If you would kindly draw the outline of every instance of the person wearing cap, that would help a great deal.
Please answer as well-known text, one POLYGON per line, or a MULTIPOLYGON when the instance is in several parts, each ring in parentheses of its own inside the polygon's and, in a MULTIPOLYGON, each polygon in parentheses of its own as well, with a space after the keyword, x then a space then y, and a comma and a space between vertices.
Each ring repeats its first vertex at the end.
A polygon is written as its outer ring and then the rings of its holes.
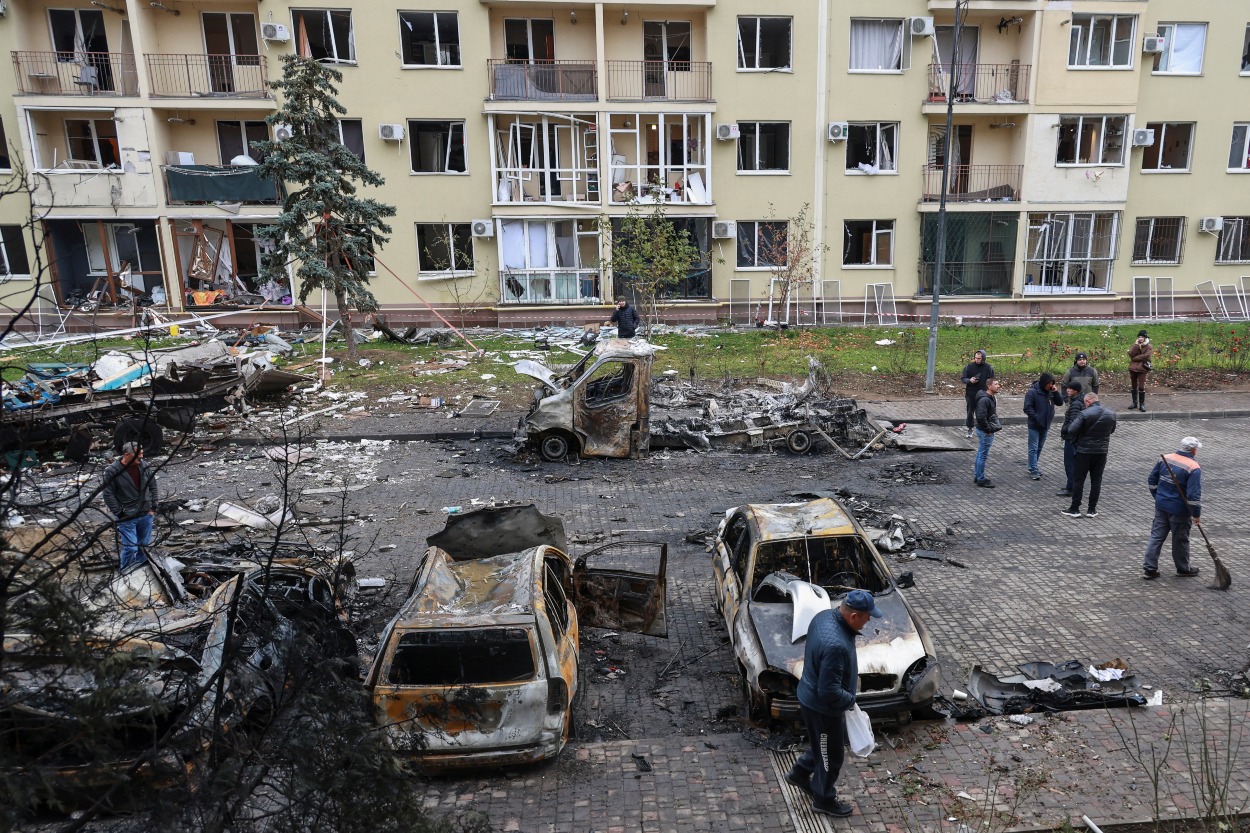
POLYGON ((136 442, 128 442, 123 445, 120 457, 108 466, 104 472, 101 493, 106 506, 117 520, 116 526, 119 549, 119 569, 123 572, 147 561, 147 552, 152 543, 154 518, 159 499, 159 493, 154 473, 143 459, 143 448, 136 442))
POLYGON ((1177 576, 1190 577, 1199 575, 1200 569, 1191 564, 1189 539, 1192 524, 1200 524, 1201 502, 1201 468, 1196 459, 1196 453, 1203 445, 1197 437, 1187 436, 1182 439, 1178 450, 1156 463, 1148 479, 1148 485, 1155 502, 1155 514, 1150 536, 1144 555, 1143 563, 1144 579, 1153 579, 1159 577, 1158 562, 1163 543, 1170 533, 1172 538, 1172 554, 1177 576), (1165 471, 1165 460, 1172 473, 1165 471))
POLYGON ((1066 517, 1081 518, 1081 505, 1086 477, 1090 479, 1090 494, 1085 516, 1091 518, 1098 517, 1097 506, 1100 495, 1103 476, 1109 452, 1110 437, 1118 425, 1115 412, 1101 404, 1097 393, 1085 393, 1084 398, 1085 407, 1076 417, 1068 429, 1074 443, 1074 479, 1070 507, 1062 512, 1066 517))
POLYGON ((1055 415, 1055 406, 1063 404, 1063 398, 1056 388, 1055 379, 1050 373, 1043 372, 1026 393, 1023 409, 1027 417, 1028 431, 1028 470, 1032 480, 1039 480, 1042 476, 1039 467, 1039 458, 1055 415))
POLYGON ((1070 367, 1061 380, 1061 384, 1066 388, 1070 382, 1076 381, 1080 383, 1082 393, 1099 393, 1099 379, 1097 370, 1090 364, 1087 354, 1083 352, 1078 352, 1075 357, 1074 364, 1070 367))
POLYGON ((1146 376, 1152 369, 1151 360, 1153 352, 1146 330, 1142 328, 1139 332, 1135 341, 1128 349, 1130 381, 1132 396, 1132 403, 1130 407, 1141 412, 1145 412, 1145 386, 1146 376))
POLYGON ((1066 481, 1064 488, 1057 492, 1057 496, 1071 496, 1074 485, 1075 463, 1075 441, 1070 435, 1070 428, 1077 415, 1084 409, 1084 400, 1080 393, 1080 382, 1069 382, 1065 385, 1063 394, 1067 402, 1067 408, 1060 432, 1064 445, 1064 462, 1066 481))
POLYGON ((985 390, 989 380, 995 378, 995 372, 993 368, 986 360, 986 354, 984 350, 977 349, 973 355, 972 361, 966 365, 961 375, 961 381, 965 386, 967 436, 970 440, 974 436, 975 412, 978 395, 985 390))
POLYGON ((839 817, 847 817, 853 814, 853 805, 837 800, 835 784, 844 761, 847 738, 845 712, 854 706, 858 684, 858 665, 855 641, 870 618, 881 618, 882 612, 876 607, 873 595, 866 590, 851 590, 836 610, 823 610, 813 618, 807 631, 803 671, 796 692, 811 748, 802 753, 786 777, 787 782, 809 794, 813 800, 813 810, 817 813, 839 817))
POLYGON ((999 380, 991 378, 987 383, 986 389, 978 394, 975 416, 978 447, 974 462, 974 481, 977 486, 987 488, 995 488, 992 482, 986 475, 986 468, 988 457, 995 435, 1002 427, 1001 422, 997 415, 997 404, 996 395, 1000 387, 999 380))

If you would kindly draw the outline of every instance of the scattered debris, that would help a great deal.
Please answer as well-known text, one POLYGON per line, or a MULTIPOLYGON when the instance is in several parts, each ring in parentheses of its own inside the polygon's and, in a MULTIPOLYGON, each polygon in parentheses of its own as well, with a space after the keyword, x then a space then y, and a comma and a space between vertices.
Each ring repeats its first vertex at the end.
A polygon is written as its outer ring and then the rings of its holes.
POLYGON ((1114 706, 1146 706, 1147 700, 1136 691, 1138 684, 1134 675, 1126 674, 1119 679, 1102 682, 1097 680, 1086 670, 1089 663, 1077 659, 1055 665, 1049 662, 1031 662, 1016 666, 1020 673, 1000 678, 982 670, 981 665, 974 666, 969 678, 969 693, 991 714, 1020 714, 1033 711, 1057 711, 1102 708, 1114 706))

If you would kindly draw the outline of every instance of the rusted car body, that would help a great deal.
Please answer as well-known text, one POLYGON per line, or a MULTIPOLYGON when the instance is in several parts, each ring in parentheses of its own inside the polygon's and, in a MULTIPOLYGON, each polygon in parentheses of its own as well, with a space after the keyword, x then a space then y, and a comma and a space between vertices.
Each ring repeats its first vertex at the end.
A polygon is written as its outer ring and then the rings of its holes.
POLYGON ((621 543, 600 548, 574 561, 562 551, 544 543, 519 552, 459 560, 437 546, 428 549, 418 569, 410 597, 384 631, 368 680, 376 718, 393 748, 410 755, 424 771, 531 763, 558 755, 568 740, 578 688, 579 627, 600 627, 666 637, 665 600, 666 544, 621 543), (657 562, 658 570, 652 574, 634 569, 640 561, 657 562))
POLYGON ((912 713, 929 707, 940 683, 940 674, 926 630, 913 613, 886 564, 860 526, 838 502, 826 498, 804 503, 744 505, 728 511, 715 536, 713 559, 717 609, 723 616, 739 666, 748 716, 755 721, 800 719, 796 690, 803 668, 806 627, 794 623, 803 603, 820 597, 823 607, 835 606, 852 588, 870 591, 885 616, 870 621, 857 641, 859 672, 858 704, 872 716, 908 722, 912 713))
POLYGON ((514 365, 517 372, 539 380, 543 386, 535 389, 535 403, 517 425, 516 439, 519 444, 532 443, 548 460, 562 460, 569 454, 621 458, 646 456, 650 447, 650 408, 649 395, 655 347, 642 340, 609 339, 598 344, 595 349, 566 371, 557 372, 533 360, 521 360, 514 365))

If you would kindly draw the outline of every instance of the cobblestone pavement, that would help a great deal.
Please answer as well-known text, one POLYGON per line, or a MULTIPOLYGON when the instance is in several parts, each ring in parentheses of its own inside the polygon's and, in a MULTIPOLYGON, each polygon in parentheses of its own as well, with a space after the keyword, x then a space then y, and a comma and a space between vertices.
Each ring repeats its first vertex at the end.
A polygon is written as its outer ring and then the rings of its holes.
MULTIPOLYGON (((577 553, 598 541, 637 538, 669 541, 669 640, 590 633, 583 646, 585 680, 579 739, 554 763, 526 769, 420 782, 430 807, 484 809, 502 831, 697 831, 809 829, 801 814, 792 816, 766 744, 740 728, 732 657, 712 606, 710 562, 701 545, 684 542, 687 534, 711 530, 727 506, 786 499, 788 492, 845 487, 909 518, 950 544, 946 552, 967 568, 923 560, 892 566, 914 571, 917 586, 907 595, 931 631, 946 672, 945 688, 962 687, 973 664, 1004 674, 1025 660, 1122 659, 1171 703, 1191 701, 1195 676, 1218 688, 1221 670, 1240 669, 1247 661, 1250 566, 1241 513, 1250 478, 1244 439, 1248 420, 1179 421, 1124 421, 1114 438, 1098 519, 1061 517, 1062 450, 1054 439, 1043 454, 1041 482, 1027 479, 1025 429, 1008 425, 993 448, 989 468, 996 490, 974 488, 970 453, 886 454, 856 463, 828 456, 661 454, 644 461, 588 461, 579 466, 518 462, 496 456, 497 441, 325 446, 341 459, 302 476, 308 486, 359 481, 368 487, 347 494, 348 508, 367 517, 353 530, 364 545, 397 547, 365 558, 361 574, 392 574, 405 589, 427 534, 442 527, 440 508, 495 498, 525 500, 564 518, 577 553), (1204 526, 1235 579, 1227 594, 1206 589, 1210 563, 1196 537, 1194 560, 1205 569, 1202 578, 1141 581, 1141 556, 1152 511, 1144 480, 1157 456, 1190 432, 1204 439, 1204 526), (906 460, 934 466, 942 485, 901 485, 872 479, 886 465, 906 460), (624 677, 594 673, 602 661, 624 670, 624 677), (634 755, 643 755, 652 770, 641 772, 634 755), (670 664, 675 671, 661 678, 654 670, 670 664)), ((1070 713, 1019 726, 997 718, 974 724, 919 723, 896 734, 873 759, 849 764, 845 789, 859 813, 838 827, 879 831, 907 826, 906 817, 970 819, 994 801, 1026 822, 1053 824, 1085 812, 1101 822, 1149 817, 1148 783, 1121 750, 1128 713, 1070 713), (1026 773, 1045 781, 1034 789, 1020 784, 1026 773)), ((199 466, 206 458, 176 462, 169 472, 169 492, 208 498, 258 484, 254 460, 199 466)), ((1172 752, 1162 811, 1191 811, 1185 763, 1172 752)), ((1178 708, 1137 711, 1137 736, 1158 740, 1178 708)), ((305 512, 337 497, 305 499, 305 512)), ((1238 729, 1247 721, 1243 708, 1232 721, 1238 729)), ((1243 773, 1235 794, 1247 791, 1243 773)))

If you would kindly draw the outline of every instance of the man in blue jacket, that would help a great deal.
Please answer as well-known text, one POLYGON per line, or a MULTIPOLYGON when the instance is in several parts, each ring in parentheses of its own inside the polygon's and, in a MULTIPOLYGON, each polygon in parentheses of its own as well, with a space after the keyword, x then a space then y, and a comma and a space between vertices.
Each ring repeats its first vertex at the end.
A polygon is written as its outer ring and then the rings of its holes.
POLYGON ((1148 485, 1155 501, 1155 514, 1150 539, 1145 551, 1143 566, 1145 580, 1159 577, 1158 564, 1161 547, 1170 532, 1172 537, 1172 554, 1177 576, 1190 577, 1199 575, 1200 569, 1191 565, 1189 541, 1191 524, 1200 524, 1201 502, 1201 469, 1195 458, 1201 443, 1196 437, 1188 436, 1182 439, 1178 452, 1164 456, 1171 474, 1166 471, 1163 459, 1156 463, 1148 479, 1148 485), (1177 484, 1184 493, 1178 492, 1177 484))
POLYGON ((1063 404, 1062 397, 1056 388, 1055 379, 1050 373, 1043 372, 1036 383, 1031 386, 1026 393, 1023 410, 1027 417, 1028 429, 1028 471, 1033 480, 1041 480, 1039 458, 1055 415, 1055 406, 1063 404))
POLYGON ((806 639, 804 669, 796 692, 811 747, 801 755, 785 778, 788 782, 812 796, 814 812, 837 817, 848 817, 854 812, 851 804, 837 801, 835 786, 844 758, 847 736, 845 713, 854 705, 858 686, 858 668, 855 638, 870 619, 883 616, 870 592, 863 590, 852 590, 836 610, 821 611, 811 620, 806 639))

